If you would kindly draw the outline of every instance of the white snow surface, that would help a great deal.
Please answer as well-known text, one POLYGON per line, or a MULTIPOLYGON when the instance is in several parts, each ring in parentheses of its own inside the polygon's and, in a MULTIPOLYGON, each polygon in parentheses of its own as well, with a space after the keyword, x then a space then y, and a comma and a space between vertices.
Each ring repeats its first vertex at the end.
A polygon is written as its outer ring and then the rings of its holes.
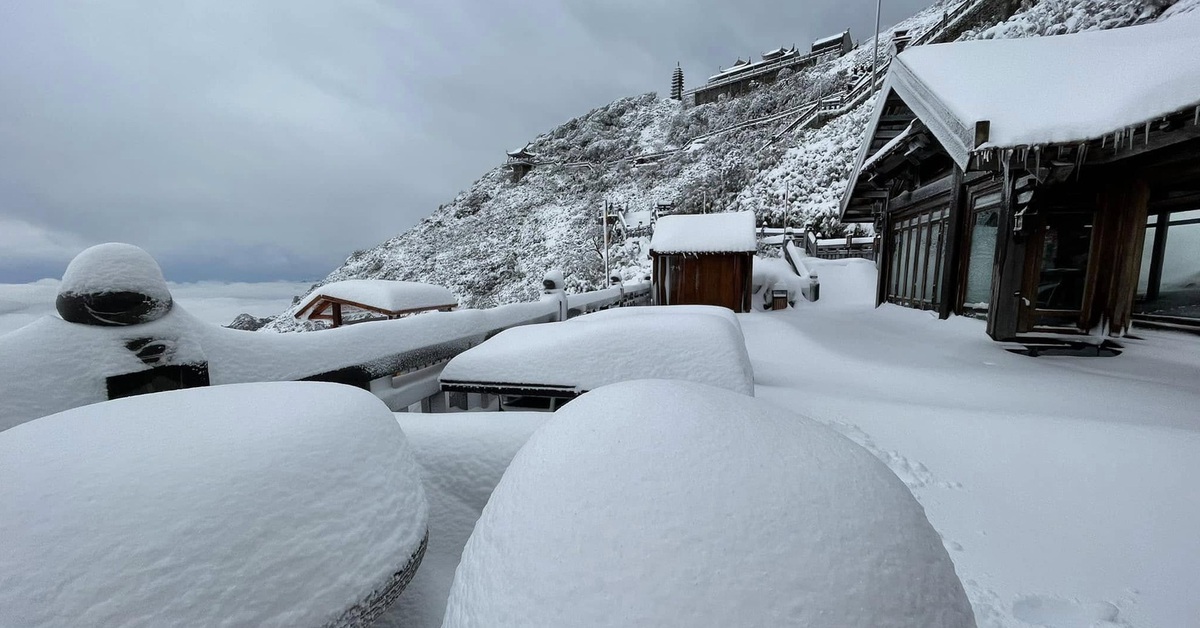
POLYGON ((371 306, 388 311, 399 311, 426 308, 435 308, 456 305, 458 301, 449 290, 441 286, 417 282, 375 279, 352 279, 328 283, 315 289, 298 304, 297 309, 302 310, 319 297, 335 298, 371 306))
POLYGON ((671 305, 667 306, 647 306, 612 308, 595 312, 569 319, 572 323, 585 322, 604 321, 632 316, 658 316, 691 315, 699 314, 719 317, 729 322, 741 335, 741 326, 737 315, 731 310, 722 306, 700 305, 671 305))
POLYGON ((144 294, 159 302, 170 302, 171 295, 158 263, 144 250, 134 245, 112 242, 93 246, 78 254, 67 266, 60 285, 60 292, 66 294, 85 294, 129 291, 144 294))
POLYGON ((874 308, 876 270, 870 261, 805 259, 821 274, 821 301, 800 303, 791 311, 740 315, 756 376, 756 397, 796 409, 841 431, 883 460, 912 490, 951 553, 981 628, 1200 626, 1200 598, 1195 595, 1200 546, 1194 523, 1200 519, 1200 501, 1191 498, 1200 484, 1200 337, 1141 329, 1121 341, 1124 353, 1113 358, 1029 357, 1009 353, 985 335, 983 321, 958 317, 943 322, 928 313, 890 305, 874 308))
POLYGON ((465 547, 447 605, 444 627, 751 626, 974 627, 971 609, 947 552, 914 497, 887 467, 865 450, 829 428, 770 404, 691 382, 634 381, 590 391, 555 414, 517 454, 495 490, 465 547))
POLYGON ((0 540, 0 622, 13 626, 322 626, 368 596, 408 563, 425 534, 428 510, 418 468, 401 429, 383 404, 367 392, 341 385, 314 383, 277 383, 211 387, 127 398, 49 416, 0 433, 0 540))
POLYGON ((539 412, 464 412, 443 414, 395 413, 396 420, 403 429, 421 468, 430 509, 429 526, 431 531, 427 550, 418 572, 401 597, 375 624, 375 628, 435 628, 441 625, 448 596, 462 551, 490 495, 513 457, 533 432, 552 415, 539 412))
POLYGON ((657 222, 649 250, 660 253, 705 253, 754 252, 757 247, 755 232, 755 213, 747 211, 712 214, 675 215, 661 217, 657 222))
POLYGON ((753 376, 741 332, 722 318, 708 313, 658 314, 648 312, 641 316, 602 317, 586 322, 547 323, 507 329, 487 341, 456 356, 446 365, 440 377, 442 382, 553 386, 584 392, 612 383, 634 379, 680 379, 703 383, 748 395, 753 395, 753 376))
POLYGON ((989 146, 1007 147, 1090 140, 1200 103, 1200 15, 1182 14, 1161 22, 1123 28, 1046 37, 968 41, 908 48, 895 59, 934 93, 965 128, 974 128, 975 121, 990 120, 989 146))

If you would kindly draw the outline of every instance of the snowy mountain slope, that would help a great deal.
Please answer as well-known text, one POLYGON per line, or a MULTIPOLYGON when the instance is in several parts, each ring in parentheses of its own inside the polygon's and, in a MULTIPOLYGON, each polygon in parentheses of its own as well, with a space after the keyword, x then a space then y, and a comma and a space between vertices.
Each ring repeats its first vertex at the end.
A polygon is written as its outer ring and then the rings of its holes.
MULTIPOLYGON (((674 203, 677 209, 690 212, 753 210, 762 224, 819 225, 825 232, 838 229, 833 216, 870 110, 870 101, 813 128, 788 132, 771 142, 796 119, 795 115, 711 136, 712 132, 784 112, 849 89, 871 67, 870 39, 842 58, 786 75, 741 97, 693 107, 650 94, 622 99, 580 116, 531 141, 539 163, 522 181, 513 184, 509 170, 500 164, 411 229, 372 248, 356 252, 319 284, 351 278, 380 278, 428 282, 448 287, 465 307, 484 307, 533 298, 539 291, 542 274, 553 267, 565 271, 569 293, 604 285, 600 219, 606 201, 631 210, 648 210, 658 203, 674 203), (633 156, 672 150, 652 164, 636 165, 633 156)), ((1031 36, 1128 25, 1162 13, 1172 0, 1045 0, 1025 6, 1005 22, 967 30, 960 38, 1031 36)), ((646 238, 616 238, 609 251, 614 270, 626 279, 643 276, 648 270, 646 238)), ((892 29, 921 33, 936 25, 959 1, 940 0, 881 35, 881 50, 889 50, 892 29)), ((263 329, 285 332, 304 328, 286 311, 263 329)))

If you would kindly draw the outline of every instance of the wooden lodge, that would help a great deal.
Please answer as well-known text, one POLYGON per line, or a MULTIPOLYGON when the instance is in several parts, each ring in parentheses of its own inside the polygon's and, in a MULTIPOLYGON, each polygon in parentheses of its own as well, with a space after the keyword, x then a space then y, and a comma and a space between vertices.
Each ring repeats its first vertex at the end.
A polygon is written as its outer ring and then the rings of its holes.
POLYGON ((302 301, 294 314, 296 318, 312 321, 327 321, 334 327, 352 323, 395 319, 418 313, 432 311, 449 311, 457 308, 457 301, 451 292, 444 287, 414 282, 383 280, 346 280, 326 284, 315 289, 302 301))
POLYGON ((750 212, 664 216, 658 219, 650 245, 654 302, 658 305, 712 305, 725 307, 737 312, 750 312, 751 306, 753 258, 757 247, 754 213, 750 212))
POLYGON ((872 222, 881 236, 877 301, 936 311, 942 319, 954 314, 987 318, 987 334, 995 340, 1026 340, 1051 334, 1121 336, 1134 324, 1200 330, 1200 55, 1200 19, 1182 16, 1161 23, 1055 37, 977 41, 909 48, 893 60, 841 207, 843 222, 872 222))

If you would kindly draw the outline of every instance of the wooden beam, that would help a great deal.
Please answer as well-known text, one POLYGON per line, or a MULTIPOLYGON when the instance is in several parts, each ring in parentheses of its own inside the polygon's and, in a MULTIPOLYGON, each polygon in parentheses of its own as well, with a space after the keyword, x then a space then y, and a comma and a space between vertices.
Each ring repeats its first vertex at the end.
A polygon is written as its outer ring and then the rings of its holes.
POLYGON ((940 319, 947 319, 957 308, 959 278, 958 272, 962 259, 962 234, 965 227, 967 213, 964 209, 965 202, 964 185, 964 171, 955 164, 951 180, 950 198, 943 242, 943 252, 938 314, 940 319))

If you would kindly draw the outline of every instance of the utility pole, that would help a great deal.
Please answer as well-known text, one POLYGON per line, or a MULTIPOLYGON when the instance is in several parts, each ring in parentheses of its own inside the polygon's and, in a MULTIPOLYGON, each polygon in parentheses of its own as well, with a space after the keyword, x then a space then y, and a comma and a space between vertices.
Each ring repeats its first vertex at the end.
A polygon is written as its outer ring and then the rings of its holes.
POLYGON ((877 0, 877 6, 875 26, 874 36, 873 53, 872 73, 871 77, 872 85, 872 95, 877 91, 878 52, 881 6, 882 0, 877 0))
POLYGON ((609 203, 606 199, 603 206, 602 224, 603 234, 603 245, 604 277, 601 285, 607 286, 609 279, 609 242, 608 223, 609 203))

